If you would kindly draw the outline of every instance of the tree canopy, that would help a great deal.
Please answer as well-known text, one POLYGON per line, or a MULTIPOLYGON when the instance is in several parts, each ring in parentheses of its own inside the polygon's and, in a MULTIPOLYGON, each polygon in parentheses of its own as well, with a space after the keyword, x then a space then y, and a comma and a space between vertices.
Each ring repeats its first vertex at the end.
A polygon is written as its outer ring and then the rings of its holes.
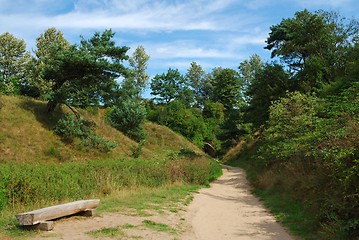
POLYGON ((104 101, 116 86, 116 79, 129 75, 128 69, 121 62, 128 59, 126 53, 129 47, 122 47, 116 46, 114 39, 113 41, 114 33, 110 30, 106 30, 102 33, 96 32, 93 37, 88 40, 82 39, 80 45, 72 45, 68 47, 59 47, 59 44, 51 45, 49 51, 52 55, 46 59, 46 63, 42 71, 44 80, 52 82, 51 93, 47 111, 52 112, 59 102, 76 106, 85 106, 98 105, 103 99, 104 101))
POLYGON ((30 54, 26 50, 26 44, 24 40, 18 39, 10 33, 7 32, 0 35, 0 92, 7 94, 18 94, 20 90, 20 85, 24 78, 26 73, 27 65, 30 59, 30 54))

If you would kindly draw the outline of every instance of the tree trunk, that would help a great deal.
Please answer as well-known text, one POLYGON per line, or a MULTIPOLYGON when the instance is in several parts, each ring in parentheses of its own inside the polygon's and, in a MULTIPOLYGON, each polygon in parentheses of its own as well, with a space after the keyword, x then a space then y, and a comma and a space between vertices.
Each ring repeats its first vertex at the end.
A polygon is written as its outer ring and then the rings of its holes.
POLYGON ((52 113, 55 109, 58 103, 58 102, 54 100, 50 100, 47 105, 46 109, 48 113, 52 113))

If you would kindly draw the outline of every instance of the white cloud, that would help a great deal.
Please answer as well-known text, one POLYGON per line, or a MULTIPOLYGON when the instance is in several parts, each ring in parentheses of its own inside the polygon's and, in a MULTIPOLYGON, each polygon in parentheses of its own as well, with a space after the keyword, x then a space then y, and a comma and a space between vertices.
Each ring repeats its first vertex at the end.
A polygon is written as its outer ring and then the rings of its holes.
POLYGON ((172 42, 159 43, 149 44, 145 44, 146 50, 150 55, 155 56, 159 59, 170 58, 189 58, 193 59, 210 58, 232 58, 237 57, 233 53, 225 51, 223 47, 213 45, 200 46, 200 44, 193 41, 174 41, 172 42))
POLYGON ((186 31, 190 30, 221 31, 230 30, 247 25, 256 17, 237 12, 236 14, 228 14, 226 10, 231 10, 239 4, 234 0, 212 0, 208 1, 202 0, 193 1, 189 0, 183 1, 168 1, 162 0, 158 1, 138 0, 79 0, 72 3, 67 1, 67 10, 63 9, 57 13, 53 11, 60 8, 58 3, 51 6, 53 1, 47 0, 35 0, 31 1, 17 0, 12 4, 6 4, 8 11, 0 15, 0 19, 17 28, 24 28, 28 27, 40 29, 54 26, 63 29, 99 29, 110 28, 134 31, 172 31, 181 30, 186 31), (16 3, 21 5, 22 10, 16 9, 16 3), (47 8, 53 10, 45 10, 47 8))
POLYGON ((358 4, 357 1, 358 0, 297 0, 298 4, 299 4, 303 7, 307 8, 318 7, 329 7, 340 8, 346 6, 348 7, 349 6, 352 4, 358 4))

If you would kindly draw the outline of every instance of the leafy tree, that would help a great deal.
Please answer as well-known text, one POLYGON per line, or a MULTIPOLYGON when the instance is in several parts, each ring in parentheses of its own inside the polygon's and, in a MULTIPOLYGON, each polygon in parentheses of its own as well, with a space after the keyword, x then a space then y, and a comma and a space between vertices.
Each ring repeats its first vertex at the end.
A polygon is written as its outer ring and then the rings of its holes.
POLYGON ((259 55, 255 54, 251 56, 250 56, 249 60, 246 60, 240 63, 239 68, 239 73, 240 77, 242 80, 243 84, 241 93, 242 95, 242 99, 248 104, 250 100, 248 93, 250 86, 255 80, 260 71, 263 70, 264 64, 262 60, 259 55))
POLYGON ((156 105, 152 111, 150 111, 149 120, 156 122, 163 125, 167 126, 176 132, 181 134, 193 142, 202 147, 204 145, 204 141, 209 134, 207 134, 207 127, 205 122, 203 118, 202 112, 197 108, 188 108, 184 103, 179 100, 174 100, 165 105, 156 105))
POLYGON ((242 104, 241 98, 240 97, 242 84, 238 74, 235 70, 226 68, 227 69, 214 69, 214 77, 212 81, 213 88, 212 97, 211 96, 212 101, 222 103, 226 109, 228 111, 232 109, 237 108, 242 104))
POLYGON ((26 44, 24 40, 18 39, 10 33, 7 32, 0 35, 0 92, 7 94, 18 94, 20 91, 20 87, 25 77, 26 73, 26 67, 30 59, 30 54, 26 50, 26 44))
POLYGON ((247 92, 250 100, 249 105, 245 111, 246 112, 245 117, 246 121, 253 123, 255 128, 260 126, 268 121, 269 115, 269 109, 271 102, 276 100, 285 95, 287 91, 291 90, 292 87, 289 74, 284 70, 282 66, 278 64, 265 64, 262 70, 257 73, 255 78, 248 88, 247 92))
POLYGON ((139 93, 145 88, 147 83, 149 79, 149 75, 146 72, 147 67, 150 56, 146 54, 144 47, 141 45, 137 47, 132 55, 129 59, 129 63, 132 68, 132 71, 134 75, 133 81, 134 79, 133 86, 134 86, 138 89, 139 93))
POLYGON ((157 74, 152 80, 151 85, 151 90, 152 90, 151 94, 160 97, 155 97, 154 99, 161 103, 168 103, 175 99, 178 99, 185 103, 188 107, 193 101, 193 93, 189 88, 189 84, 185 77, 177 70, 179 69, 173 69, 169 68, 166 74, 164 73, 160 75, 157 74))
POLYGON ((206 99, 205 94, 205 89, 206 83, 205 85, 206 80, 207 80, 205 71, 204 71, 200 65, 195 62, 191 62, 191 65, 187 72, 186 77, 189 81, 190 86, 193 90, 195 105, 198 107, 203 107, 206 99))
POLYGON ((60 52, 70 49, 70 43, 64 38, 63 33, 55 28, 48 28, 45 32, 41 34, 36 40, 36 50, 34 51, 35 55, 32 59, 31 63, 29 66, 29 76, 28 83, 30 91, 37 93, 41 97, 45 99, 49 99, 50 95, 53 94, 52 88, 56 80, 51 78, 52 77, 47 75, 50 68, 55 70, 60 68, 61 62, 55 60, 60 52))
POLYGON ((101 34, 96 32, 93 37, 88 40, 82 39, 80 45, 73 45, 68 48, 58 48, 57 43, 50 47, 50 52, 55 54, 47 59, 43 71, 43 79, 53 82, 51 89, 52 93, 47 106, 47 111, 52 112, 59 103, 69 104, 76 106, 85 107, 90 105, 97 106, 101 100, 108 99, 112 92, 117 86, 116 78, 127 76, 130 72, 123 66, 122 61, 128 59, 126 53, 129 47, 117 47, 113 39, 114 33, 110 30, 106 30, 101 34))
POLYGON ((344 71, 345 61, 345 53, 349 46, 357 39, 359 30, 357 21, 352 21, 346 25, 344 19, 339 19, 336 14, 320 11, 315 13, 311 13, 307 10, 294 13, 296 18, 283 19, 280 24, 275 25, 271 27, 271 31, 267 40, 267 45, 265 48, 272 51, 272 57, 278 56, 289 68, 291 72, 300 84, 301 88, 306 91, 316 88, 320 88, 322 84, 329 83, 339 74, 344 71))
POLYGON ((127 99, 122 101, 116 106, 111 107, 107 114, 107 119, 110 124, 117 129, 134 140, 139 142, 146 138, 146 133, 143 125, 146 117, 146 111, 145 107, 141 104, 139 100, 135 99, 127 99))

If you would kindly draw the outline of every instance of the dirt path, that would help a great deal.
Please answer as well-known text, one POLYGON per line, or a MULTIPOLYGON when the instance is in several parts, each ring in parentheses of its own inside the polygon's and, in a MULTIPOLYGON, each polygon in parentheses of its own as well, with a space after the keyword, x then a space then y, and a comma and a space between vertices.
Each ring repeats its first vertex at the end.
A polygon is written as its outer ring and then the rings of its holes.
POLYGON ((151 216, 144 217, 118 213, 106 214, 89 219, 79 218, 62 220, 55 223, 55 227, 53 231, 49 232, 44 232, 33 239, 61 239, 72 240, 77 239, 81 240, 90 239, 134 239, 139 238, 143 239, 170 240, 176 239, 189 240, 221 240, 254 239, 259 240, 266 239, 287 240, 294 239, 281 227, 264 207, 260 201, 250 193, 250 189, 243 170, 237 168, 226 167, 223 171, 223 176, 211 184, 210 188, 200 190, 199 194, 195 194, 193 202, 188 206, 179 206, 179 211, 175 212, 168 211, 163 213, 155 213, 151 216), (149 220, 159 224, 166 224, 170 229, 164 230, 152 229, 144 224, 144 220, 149 220), (98 231, 105 228, 115 228, 120 230, 111 234, 103 231, 96 237, 87 233, 90 231, 98 231))
POLYGON ((187 218, 192 226, 192 231, 185 234, 182 239, 189 240, 195 239, 200 240, 222 239, 220 240, 249 239, 263 240, 267 239, 286 240, 293 239, 275 220, 273 216, 265 209, 260 201, 254 196, 250 192, 249 184, 246 179, 244 171, 240 169, 226 166, 223 170, 223 176, 217 180, 207 189, 202 189, 189 206, 187 218))

